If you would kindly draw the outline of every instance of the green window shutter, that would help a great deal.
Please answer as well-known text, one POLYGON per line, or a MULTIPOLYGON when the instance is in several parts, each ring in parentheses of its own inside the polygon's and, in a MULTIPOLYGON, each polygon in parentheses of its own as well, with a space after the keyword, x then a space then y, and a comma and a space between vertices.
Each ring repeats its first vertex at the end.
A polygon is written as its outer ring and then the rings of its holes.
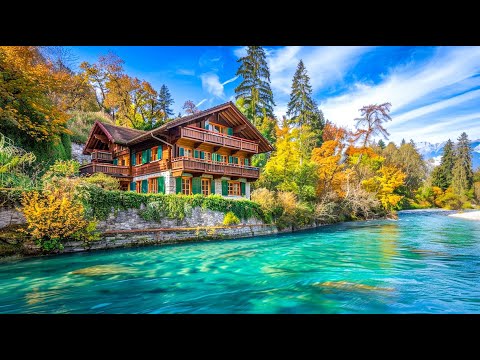
POLYGON ((159 177, 158 180, 158 193, 166 194, 165 193, 165 178, 163 177, 159 177))
POLYGON ((227 134, 231 136, 233 135, 233 128, 229 128, 231 127, 227 128, 227 134))
POLYGON ((192 193, 195 194, 201 194, 201 178, 199 177, 195 177, 193 178, 192 179, 192 193))
POLYGON ((233 160, 234 158, 234 163, 237 164, 238 164, 239 160, 238 157, 234 157, 233 160))
POLYGON ((244 160, 244 165, 247 166, 249 165, 249 160, 250 159, 246 158, 244 160))
POLYGON ((142 152, 142 164, 148 163, 147 162, 147 151, 145 150, 143 151, 142 152))
POLYGON ((180 147, 179 150, 179 155, 180 157, 184 156, 184 148, 180 147))
POLYGON ((132 166, 136 165, 136 153, 134 152, 132 152, 131 159, 131 164, 132 166))
POLYGON ((211 194, 215 194, 215 180, 213 179, 211 179, 211 194))
POLYGON ((136 191, 136 184, 135 182, 131 182, 130 185, 130 190, 132 191, 136 191))
POLYGON ((224 196, 228 196, 228 184, 226 180, 222 180, 222 195, 224 196))
POLYGON ((199 151, 198 150, 194 150, 194 158, 199 158, 199 151))
POLYGON ((217 161, 217 154, 216 153, 212 153, 211 158, 212 156, 212 161, 217 161))
POLYGON ((242 182, 240 183, 241 189, 241 195, 244 196, 245 196, 246 188, 246 183, 242 182))
POLYGON ((181 177, 177 177, 176 180, 176 193, 179 194, 182 192, 182 179, 181 177))
POLYGON ((144 193, 148 193, 148 180, 144 179, 146 180, 142 180, 141 187, 141 192, 144 193))
POLYGON ((163 151, 163 146, 161 143, 159 146, 158 144, 157 157, 160 161, 162 159, 163 151))
POLYGON ((234 157, 230 156, 228 158, 228 163, 233 163, 233 158, 234 157))
POLYGON ((113 161, 113 165, 118 165, 118 160, 116 157, 113 161))
POLYGON ((153 150, 149 149, 147 151, 147 163, 151 161, 152 156, 151 155, 152 151, 153 150))
POLYGON ((204 159, 205 157, 205 155, 204 151, 200 151, 200 159, 204 159))

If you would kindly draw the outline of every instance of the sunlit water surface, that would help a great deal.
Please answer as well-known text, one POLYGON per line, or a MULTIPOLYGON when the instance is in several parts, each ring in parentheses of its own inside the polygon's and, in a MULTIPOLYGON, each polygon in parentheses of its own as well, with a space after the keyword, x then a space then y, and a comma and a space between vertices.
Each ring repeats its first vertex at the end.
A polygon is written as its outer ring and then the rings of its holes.
POLYGON ((20 260, 0 263, 0 313, 447 313, 480 312, 480 222, 447 217, 448 212, 434 211, 400 212, 399 222, 386 220, 337 224, 299 233, 245 239, 105 251, 20 260))

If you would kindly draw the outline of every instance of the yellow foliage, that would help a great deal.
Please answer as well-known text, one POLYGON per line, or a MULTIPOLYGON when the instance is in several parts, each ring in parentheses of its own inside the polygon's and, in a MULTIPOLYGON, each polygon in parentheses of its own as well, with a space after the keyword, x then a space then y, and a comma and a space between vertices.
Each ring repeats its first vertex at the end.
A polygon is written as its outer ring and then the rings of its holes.
POLYGON ((334 140, 330 140, 324 142, 320 148, 313 149, 312 154, 312 160, 317 166, 318 178, 317 191, 317 195, 321 196, 330 191, 335 191, 339 196, 343 196, 342 185, 346 180, 346 176, 344 172, 342 172, 344 165, 340 163, 341 155, 338 141, 334 140))
POLYGON ((275 193, 265 188, 261 188, 254 190, 251 194, 251 200, 258 203, 262 209, 263 210, 268 212, 272 212, 277 206, 275 195, 275 193))
POLYGON ((61 189, 54 189, 43 194, 36 191, 24 193, 22 201, 22 210, 27 222, 27 231, 35 240, 54 239, 58 240, 67 238, 88 226, 88 221, 84 220, 84 207, 79 203, 74 202, 71 195, 62 191, 61 189))
POLYGON ((377 175, 362 182, 363 187, 370 192, 376 193, 378 199, 386 210, 389 211, 393 210, 404 197, 393 192, 405 183, 404 182, 406 175, 400 170, 392 166, 383 166, 377 171, 377 175))
POLYGON ((292 192, 283 192, 281 191, 277 193, 277 198, 280 206, 283 208, 284 214, 290 215, 294 214, 295 211, 297 207, 297 199, 296 195, 292 192))

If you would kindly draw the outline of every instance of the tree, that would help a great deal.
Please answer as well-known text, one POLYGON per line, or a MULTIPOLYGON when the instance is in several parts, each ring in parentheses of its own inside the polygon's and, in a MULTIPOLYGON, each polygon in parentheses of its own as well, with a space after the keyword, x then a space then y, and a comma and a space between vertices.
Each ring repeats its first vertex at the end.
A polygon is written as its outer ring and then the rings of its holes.
POLYGON ((464 131, 459 138, 456 148, 456 157, 455 162, 453 167, 452 178, 452 187, 455 194, 462 195, 472 188, 473 182, 472 159, 470 144, 467 134, 464 131))
POLYGON ((369 179, 362 182, 362 184, 366 190, 375 194, 385 210, 389 212, 395 210, 403 197, 398 193, 398 189, 404 184, 405 175, 401 170, 391 166, 383 166, 377 171, 377 175, 369 179))
MULTIPOLYGON (((302 60, 300 60, 292 81, 292 88, 288 105, 287 115, 290 116, 290 124, 300 127, 300 133, 303 133, 305 127, 312 131, 315 138, 314 146, 320 146, 322 142, 322 133, 325 123, 323 114, 318 108, 312 96, 312 89, 307 71, 302 60)), ((301 142, 300 147, 302 148, 307 145, 301 142)), ((311 147, 307 150, 308 154, 312 149, 311 147)))
POLYGON ((168 118, 174 114, 173 109, 172 111, 171 107, 174 102, 169 91, 168 87, 164 84, 163 84, 159 92, 158 97, 159 108, 162 110, 163 114, 162 121, 166 122, 168 118))
POLYGON ((199 111, 196 106, 191 100, 186 100, 182 108, 183 109, 184 109, 186 114, 189 115, 194 114, 199 112, 199 111))
POLYGON ((315 148, 312 152, 312 160, 317 166, 318 177, 317 190, 317 197, 321 198, 332 191, 336 192, 337 196, 341 196, 342 192, 342 184, 345 180, 343 170, 345 165, 340 163, 341 157, 341 149, 337 140, 329 140, 324 142, 320 148, 315 148))
POLYGON ((263 119, 263 109, 265 109, 267 115, 274 118, 273 109, 275 105, 272 91, 270 87, 270 75, 265 52, 263 48, 259 46, 249 46, 247 49, 247 55, 237 60, 240 64, 238 69, 236 75, 242 77, 242 81, 235 89, 236 99, 242 97, 244 100, 244 105, 247 110, 247 117, 257 126, 256 117, 263 119))
POLYGON ((449 138, 444 147, 440 165, 435 168, 432 173, 432 185, 440 188, 445 191, 451 184, 452 180, 452 173, 456 158, 454 150, 454 144, 449 138))
POLYGON ((384 141, 382 140, 384 139, 380 139, 378 143, 378 145, 382 150, 385 149, 386 145, 384 141))
POLYGON ((389 134, 383 126, 383 123, 392 120, 389 114, 391 106, 389 102, 378 105, 376 104, 362 107, 359 111, 360 111, 362 117, 354 119, 357 122, 355 126, 357 130, 354 135, 355 141, 361 140, 363 137, 362 147, 366 147, 369 143, 372 137, 378 135, 382 135, 386 140, 390 134, 389 134), (365 126, 365 128, 361 127, 365 126))

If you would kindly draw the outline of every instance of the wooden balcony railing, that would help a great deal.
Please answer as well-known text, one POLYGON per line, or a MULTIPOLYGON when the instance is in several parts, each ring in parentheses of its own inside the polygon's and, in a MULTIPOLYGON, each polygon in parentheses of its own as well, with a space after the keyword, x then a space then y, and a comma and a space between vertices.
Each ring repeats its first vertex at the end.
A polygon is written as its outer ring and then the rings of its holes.
POLYGON ((100 172, 108 175, 120 177, 126 177, 130 176, 130 167, 126 166, 119 166, 107 164, 91 163, 80 167, 80 174, 92 174, 100 172))
POLYGON ((200 142, 208 143, 214 145, 221 146, 234 149, 248 151, 246 152, 258 153, 258 144, 250 140, 245 139, 237 137, 214 132, 212 131, 194 127, 189 126, 181 128, 181 138, 184 138, 200 142))
POLYGON ((178 158, 174 158, 171 163, 173 172, 181 170, 184 171, 201 172, 213 174, 218 174, 230 176, 236 176, 240 177, 253 178, 257 179, 259 176, 259 169, 255 167, 221 163, 204 160, 182 157, 178 158))
POLYGON ((158 172, 163 171, 168 169, 168 161, 166 160, 157 160, 159 161, 154 161, 146 164, 135 166, 132 167, 132 176, 138 176, 145 175, 158 172))
POLYGON ((93 150, 91 156, 91 160, 94 161, 112 161, 113 159, 112 153, 107 151, 95 150, 93 150))

